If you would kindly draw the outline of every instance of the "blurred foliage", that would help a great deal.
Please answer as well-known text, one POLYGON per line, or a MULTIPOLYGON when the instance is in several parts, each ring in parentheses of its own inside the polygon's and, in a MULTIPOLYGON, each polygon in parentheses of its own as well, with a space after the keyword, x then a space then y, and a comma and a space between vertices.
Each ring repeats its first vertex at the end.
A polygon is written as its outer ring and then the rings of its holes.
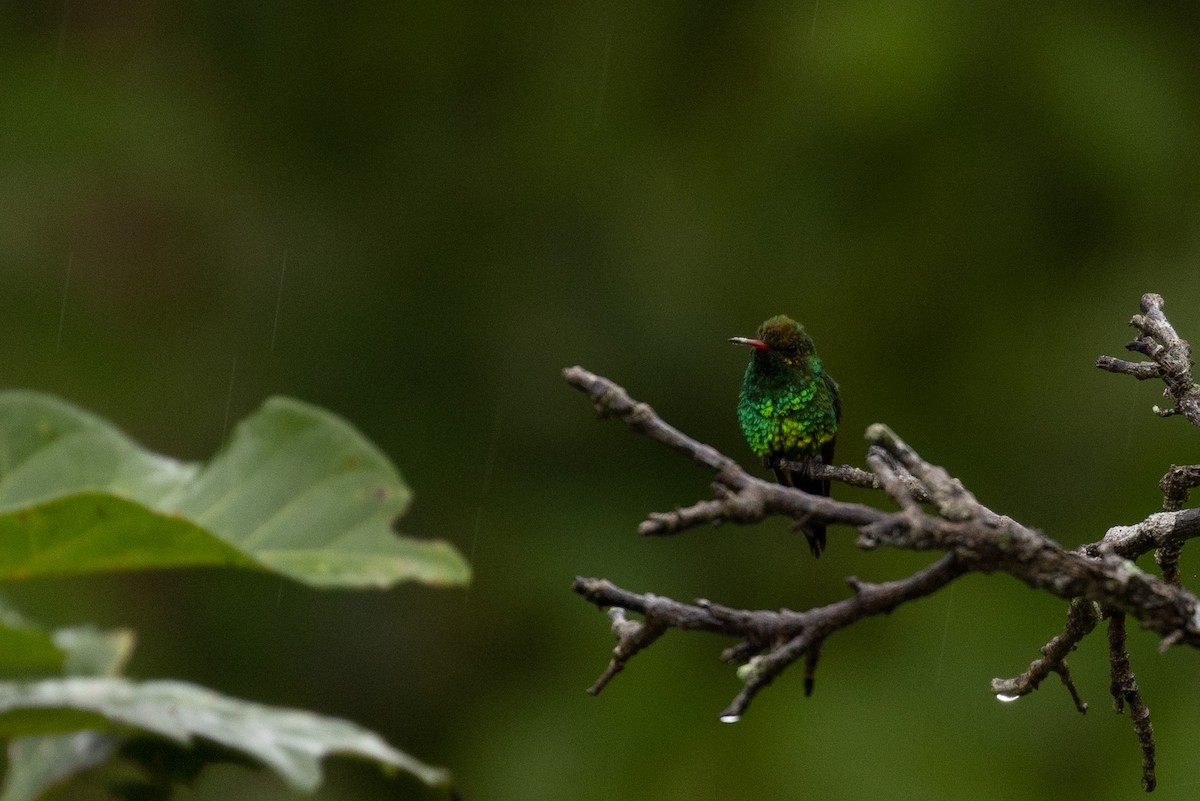
MULTIPOLYGON (((342 418, 296 400, 275 397, 236 426, 218 455, 207 465, 181 462, 146 451, 103 420, 56 397, 14 389, 0 394, 0 578, 11 581, 204 566, 253 568, 316 588, 381 589, 409 579, 443 587, 466 586, 470 574, 464 559, 445 541, 411 539, 393 529, 412 495, 391 462, 342 418)), ((208 761, 230 762, 227 754, 185 747, 197 737, 239 752, 236 764, 260 760, 295 789, 312 791, 322 784, 321 758, 331 754, 355 755, 392 772, 405 772, 434 787, 449 787, 449 773, 423 764, 349 721, 242 701, 178 680, 137 683, 119 677, 133 652, 135 636, 129 629, 104 632, 88 627, 43 630, 9 607, 0 608, 0 674, 39 680, 0 683, 0 734, 8 744, 0 796, 6 801, 43 798, 47 787, 73 782, 93 788, 84 772, 108 772, 110 759, 119 752, 142 764, 145 775, 98 781, 123 799, 170 798, 173 781, 193 782, 208 761), (120 727, 137 729, 172 741, 162 747, 134 748, 120 727)))
MULTIPOLYGON (((1001 578, 970 577, 943 594, 842 634, 827 644, 814 697, 805 700, 798 676, 781 678, 737 727, 714 721, 737 685, 715 639, 671 637, 640 658, 597 700, 582 693, 608 658, 607 621, 568 592, 575 573, 604 575, 635 589, 749 605, 801 607, 844 596, 843 576, 890 577, 926 561, 910 554, 860 553, 834 529, 828 555, 815 564, 782 524, 643 542, 633 531, 642 514, 703 496, 707 475, 593 415, 557 374, 577 362, 623 383, 679 427, 750 462, 732 413, 745 356, 724 343, 778 311, 804 320, 844 395, 842 459, 861 464, 865 425, 883 420, 996 508, 1074 545, 1159 508, 1158 478, 1170 463, 1194 461, 1196 431, 1149 414, 1159 389, 1094 370, 1095 356, 1120 350, 1141 292, 1159 291, 1183 336, 1200 337, 1200 90, 1194 4, 928 2, 487 4, 483 3, 67 3, 0 5, 0 273, 2 382, 58 393, 100 413, 159 450, 194 459, 211 457, 235 421, 272 393, 296 396, 344 414, 393 457, 417 492, 406 533, 450 539, 474 562, 470 591, 323 596, 277 579, 209 573, 20 585, 13 598, 45 620, 131 626, 146 633, 131 672, 183 677, 227 692, 352 718, 457 774, 467 798, 892 797, 1086 798, 1137 789, 1139 755, 1128 721, 1107 713, 1103 640, 1086 641, 1071 663, 1094 714, 1078 716, 1059 686, 1004 707, 986 695, 989 678, 1019 672, 1061 624, 1066 608, 1001 578)), ((1156 654, 1152 638, 1133 634, 1130 648, 1160 741, 1158 799, 1188 797, 1198 782, 1195 653, 1156 654)), ((203 777, 188 798, 285 797, 282 789, 232 769, 203 777)), ((381 787, 369 770, 340 769, 320 798, 366 798, 381 787)))
POLYGON ((31 391, 0 391, 0 581, 164 568, 215 567, 257 568, 316 587, 380 588, 411 579, 438 586, 461 586, 469 583, 469 569, 460 554, 446 542, 405 537, 395 528, 411 500, 411 491, 386 456, 342 418, 294 399, 275 397, 236 425, 218 456, 207 464, 187 463, 147 451, 103 420, 59 398, 31 391))

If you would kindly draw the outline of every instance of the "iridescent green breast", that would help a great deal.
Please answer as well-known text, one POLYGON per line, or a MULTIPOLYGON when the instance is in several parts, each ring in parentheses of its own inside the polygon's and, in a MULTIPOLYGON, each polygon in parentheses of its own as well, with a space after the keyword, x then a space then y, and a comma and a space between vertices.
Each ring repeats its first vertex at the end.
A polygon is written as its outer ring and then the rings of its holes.
POLYGON ((739 424, 748 443, 758 457, 773 455, 804 457, 818 454, 822 446, 836 436, 837 410, 831 388, 819 372, 799 386, 773 382, 763 382, 750 365, 747 369, 737 409, 739 424))

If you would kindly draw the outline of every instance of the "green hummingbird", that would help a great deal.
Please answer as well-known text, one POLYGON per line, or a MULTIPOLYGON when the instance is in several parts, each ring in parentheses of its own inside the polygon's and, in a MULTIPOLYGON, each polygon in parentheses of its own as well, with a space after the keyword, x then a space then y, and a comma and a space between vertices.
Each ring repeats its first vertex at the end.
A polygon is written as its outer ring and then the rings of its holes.
MULTIPOLYGON (((732 337, 729 342, 753 348, 745 373, 737 406, 737 416, 742 431, 753 452, 763 459, 764 466, 772 468, 779 483, 816 495, 829 496, 830 481, 812 479, 806 470, 792 470, 779 467, 780 460, 808 463, 832 464, 841 406, 838 384, 824 369, 809 335, 801 324, 783 314, 767 320, 759 327, 754 338, 732 337)), ((826 543, 826 530, 823 524, 802 524, 801 528, 814 555, 819 556, 826 543)))

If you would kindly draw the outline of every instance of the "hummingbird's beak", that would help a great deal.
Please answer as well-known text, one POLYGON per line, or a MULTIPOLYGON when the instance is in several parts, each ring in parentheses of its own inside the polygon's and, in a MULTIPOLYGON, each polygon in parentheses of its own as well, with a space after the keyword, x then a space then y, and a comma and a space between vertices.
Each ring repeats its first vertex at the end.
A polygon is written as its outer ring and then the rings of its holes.
POLYGON ((763 341, 756 339, 741 337, 730 337, 730 343, 751 347, 759 351, 769 351, 768 347, 763 341))

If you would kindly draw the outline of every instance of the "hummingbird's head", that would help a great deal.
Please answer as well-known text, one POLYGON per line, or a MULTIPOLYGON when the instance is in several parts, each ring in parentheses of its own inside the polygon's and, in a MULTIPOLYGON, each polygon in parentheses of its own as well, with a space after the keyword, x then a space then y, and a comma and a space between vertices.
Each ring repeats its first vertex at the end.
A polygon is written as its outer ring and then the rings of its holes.
POLYGON ((755 338, 735 337, 730 339, 731 343, 747 346, 754 349, 752 356, 759 365, 793 368, 807 367, 814 352, 813 341, 801 324, 784 315, 777 315, 767 320, 758 328, 755 338))

